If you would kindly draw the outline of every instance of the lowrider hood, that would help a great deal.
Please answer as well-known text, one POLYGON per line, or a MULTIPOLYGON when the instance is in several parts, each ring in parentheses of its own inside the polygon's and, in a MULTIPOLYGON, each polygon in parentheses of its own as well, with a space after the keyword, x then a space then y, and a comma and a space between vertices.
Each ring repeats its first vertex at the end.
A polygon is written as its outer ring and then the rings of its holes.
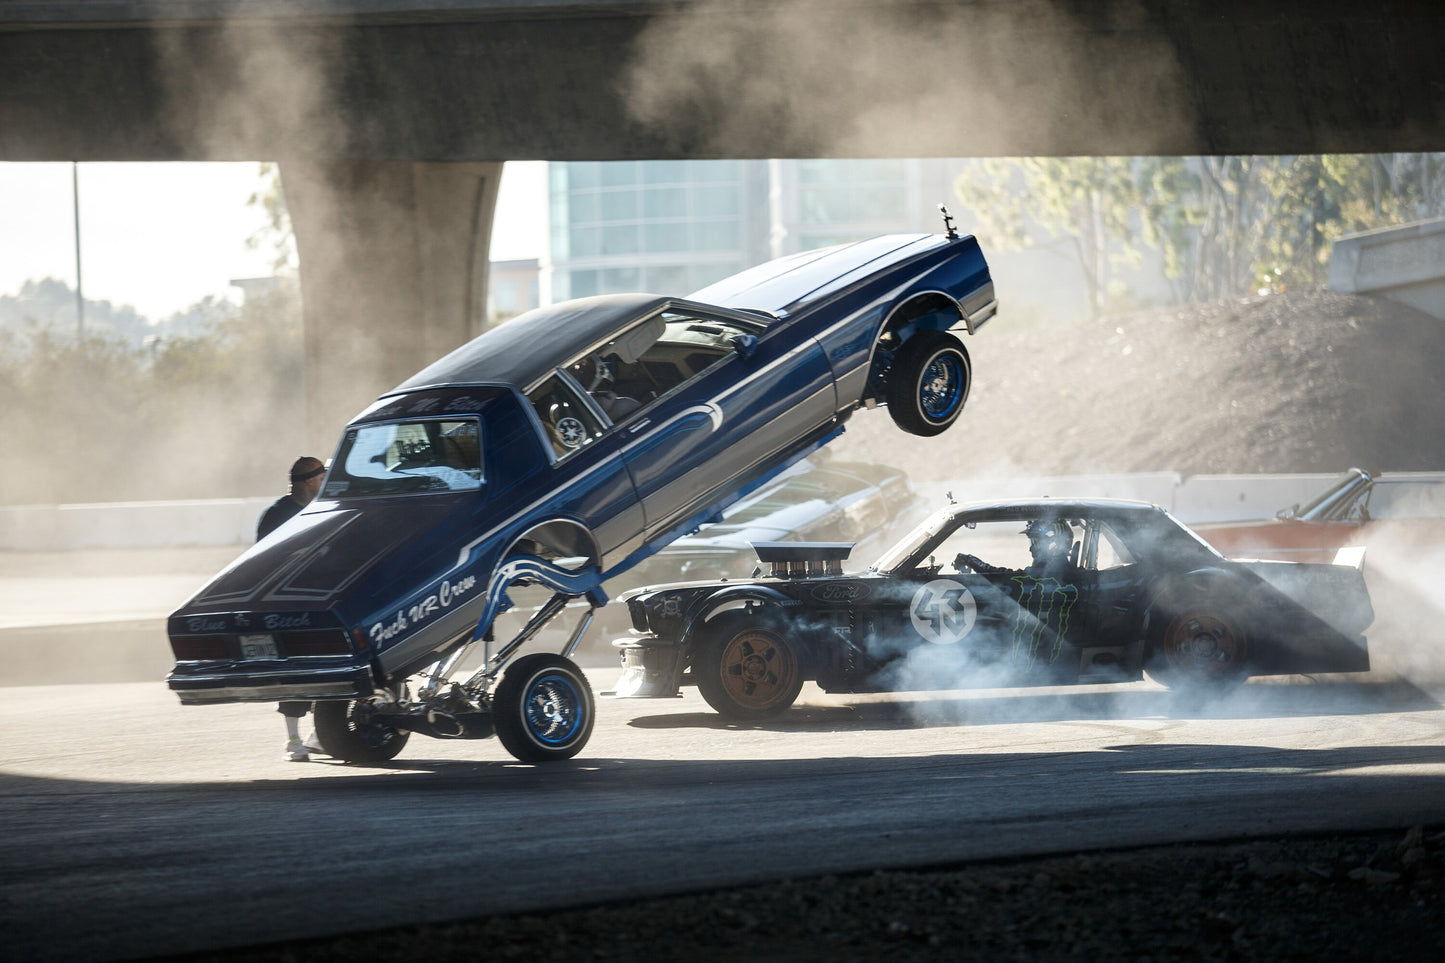
POLYGON ((429 504, 416 499, 404 508, 374 504, 303 513, 234 561, 174 614, 245 610, 312 609, 329 607, 365 577, 378 573, 384 566, 405 567, 410 560, 403 546, 423 540, 444 519, 462 506, 429 504))

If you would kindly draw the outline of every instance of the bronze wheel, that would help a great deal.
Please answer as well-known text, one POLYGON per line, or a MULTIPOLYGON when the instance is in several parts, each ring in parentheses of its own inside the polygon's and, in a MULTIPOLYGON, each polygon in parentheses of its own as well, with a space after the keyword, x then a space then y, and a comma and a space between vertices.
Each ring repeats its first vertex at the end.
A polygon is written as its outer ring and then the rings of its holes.
POLYGON ((1240 621, 1241 607, 1236 593, 1220 588, 1195 585, 1170 597, 1155 614, 1162 619, 1162 626, 1156 635, 1147 669, 1152 678, 1170 688, 1223 689, 1239 684, 1248 675, 1249 644, 1240 621))
POLYGON ((791 706, 800 691, 803 680, 802 665, 795 647, 772 621, 753 615, 741 614, 722 616, 708 630, 708 638, 693 668, 704 699, 722 715, 743 720, 766 718, 779 714, 791 706))

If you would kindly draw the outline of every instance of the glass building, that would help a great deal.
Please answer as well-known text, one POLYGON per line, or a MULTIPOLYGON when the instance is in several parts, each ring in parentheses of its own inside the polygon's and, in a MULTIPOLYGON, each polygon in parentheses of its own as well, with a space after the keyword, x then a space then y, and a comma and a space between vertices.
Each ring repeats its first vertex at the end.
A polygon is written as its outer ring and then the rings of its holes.
POLYGON ((768 160, 577 162, 549 164, 550 285, 551 300, 632 291, 683 295, 772 257, 883 233, 940 230, 936 204, 949 198, 952 165, 942 160, 768 160))
POLYGON ((690 292, 768 258, 767 162, 759 161, 702 161, 571 162, 548 165, 552 301, 598 294, 637 291, 677 294, 690 292))
MULTIPOLYGON (((683 296, 723 277, 775 257, 887 233, 941 233, 938 204, 947 204, 956 216, 959 231, 971 232, 970 213, 957 202, 952 181, 973 161, 962 159, 806 159, 549 163, 550 262, 544 265, 540 291, 553 302, 587 295, 636 291, 683 296)), ((1087 312, 1086 281, 1073 244, 1036 230, 1035 243, 1019 250, 985 246, 997 288, 1008 293, 1009 312, 1013 317, 1073 318, 1087 312)), ((1173 299, 1157 252, 1146 250, 1141 266, 1120 266, 1117 276, 1137 305, 1168 303, 1173 299)))

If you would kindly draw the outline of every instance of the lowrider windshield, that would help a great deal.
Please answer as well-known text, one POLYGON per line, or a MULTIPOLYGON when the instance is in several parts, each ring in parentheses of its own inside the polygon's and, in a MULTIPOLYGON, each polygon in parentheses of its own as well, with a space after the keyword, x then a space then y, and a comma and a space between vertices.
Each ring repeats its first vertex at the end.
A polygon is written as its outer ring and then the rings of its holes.
POLYGON ((482 480, 479 421, 473 417, 395 422, 349 428, 323 488, 323 497, 336 498, 478 490, 482 480))

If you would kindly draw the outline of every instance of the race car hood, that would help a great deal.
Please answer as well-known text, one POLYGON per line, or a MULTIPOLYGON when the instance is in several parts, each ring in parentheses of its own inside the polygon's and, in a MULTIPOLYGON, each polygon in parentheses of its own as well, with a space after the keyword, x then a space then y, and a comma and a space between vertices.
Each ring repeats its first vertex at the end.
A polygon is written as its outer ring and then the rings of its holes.
POLYGON ((791 306, 804 299, 818 298, 829 288, 840 288, 852 283, 855 272, 864 267, 875 270, 890 261, 901 262, 947 242, 935 234, 885 235, 854 243, 805 252, 773 260, 718 282, 689 295, 689 299, 744 310, 762 311, 781 316, 788 313, 791 306))

